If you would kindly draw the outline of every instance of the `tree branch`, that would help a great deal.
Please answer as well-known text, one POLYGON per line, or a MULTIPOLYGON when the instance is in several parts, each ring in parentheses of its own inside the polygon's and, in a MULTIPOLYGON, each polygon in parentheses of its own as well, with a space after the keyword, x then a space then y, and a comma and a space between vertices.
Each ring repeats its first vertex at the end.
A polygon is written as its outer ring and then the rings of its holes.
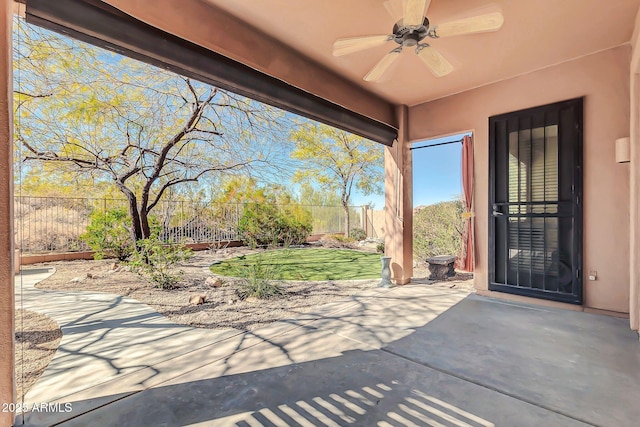
POLYGON ((159 202, 164 192, 169 188, 178 184, 189 182, 196 182, 205 174, 209 172, 227 170, 231 170, 236 169, 247 166, 256 161, 246 161, 248 162, 243 162, 232 165, 220 166, 208 168, 200 171, 199 173, 192 177, 178 179, 170 181, 166 183, 160 188, 153 201, 147 208, 147 213, 151 211, 159 202))

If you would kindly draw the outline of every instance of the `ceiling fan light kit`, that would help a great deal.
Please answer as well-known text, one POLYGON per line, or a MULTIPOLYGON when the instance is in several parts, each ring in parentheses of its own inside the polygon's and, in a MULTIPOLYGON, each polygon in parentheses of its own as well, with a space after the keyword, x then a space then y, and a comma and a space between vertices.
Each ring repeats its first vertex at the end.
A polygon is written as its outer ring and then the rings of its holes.
POLYGON ((383 45, 392 40, 399 45, 382 58, 365 76, 364 80, 370 82, 380 81, 385 73, 395 61, 399 58, 403 48, 413 48, 418 56, 436 77, 443 77, 452 72, 454 68, 444 56, 429 44, 422 41, 426 38, 437 39, 439 38, 495 31, 499 30, 504 22, 504 17, 499 11, 456 20, 433 26, 425 15, 431 2, 430 0, 407 0, 404 9, 404 17, 393 26, 392 34, 346 38, 337 40, 334 44, 333 56, 341 56, 383 45))

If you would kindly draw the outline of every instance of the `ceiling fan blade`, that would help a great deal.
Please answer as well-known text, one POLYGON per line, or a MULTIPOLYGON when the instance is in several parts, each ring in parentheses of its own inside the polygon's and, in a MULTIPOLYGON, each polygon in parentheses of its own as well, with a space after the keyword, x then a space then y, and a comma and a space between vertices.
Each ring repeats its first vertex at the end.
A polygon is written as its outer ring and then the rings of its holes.
POLYGON ((438 51, 432 47, 427 45, 422 45, 417 52, 417 54, 420 58, 428 67, 436 77, 441 77, 453 72, 453 67, 445 57, 438 51))
POLYGON ((401 20, 403 16, 404 11, 403 0, 386 0, 383 4, 385 8, 391 17, 396 21, 401 20))
POLYGON ((334 44, 333 56, 340 56, 360 51, 382 45, 391 40, 392 40, 392 36, 386 35, 379 35, 375 36, 369 36, 346 38, 337 40, 334 44))
POLYGON ((435 26, 434 31, 436 37, 446 37, 471 34, 478 33, 496 31, 502 27, 504 20, 502 13, 498 12, 492 12, 494 13, 485 14, 463 19, 456 20, 438 25, 435 26))
POLYGON ((394 49, 382 58, 369 72, 363 79, 370 82, 374 81, 378 81, 392 64, 399 57, 401 53, 401 49, 394 49))
POLYGON ((403 26, 418 26, 422 25, 428 8, 432 0, 406 0, 404 11, 403 26))

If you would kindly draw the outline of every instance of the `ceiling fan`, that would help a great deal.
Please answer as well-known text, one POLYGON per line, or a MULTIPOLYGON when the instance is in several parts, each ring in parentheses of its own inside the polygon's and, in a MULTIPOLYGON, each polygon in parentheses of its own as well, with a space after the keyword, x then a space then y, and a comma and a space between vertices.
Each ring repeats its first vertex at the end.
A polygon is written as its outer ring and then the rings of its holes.
POLYGON ((386 71, 400 55, 403 48, 415 48, 415 52, 436 77, 441 77, 453 72, 453 66, 442 54, 429 44, 423 41, 427 37, 434 39, 454 36, 496 31, 501 28, 504 21, 503 15, 497 11, 434 25, 433 26, 425 15, 432 0, 405 0, 403 18, 395 24, 391 35, 378 35, 338 39, 334 44, 333 56, 340 56, 383 45, 388 42, 393 41, 399 45, 393 49, 386 55, 369 71, 363 80, 372 82, 379 81, 386 71))

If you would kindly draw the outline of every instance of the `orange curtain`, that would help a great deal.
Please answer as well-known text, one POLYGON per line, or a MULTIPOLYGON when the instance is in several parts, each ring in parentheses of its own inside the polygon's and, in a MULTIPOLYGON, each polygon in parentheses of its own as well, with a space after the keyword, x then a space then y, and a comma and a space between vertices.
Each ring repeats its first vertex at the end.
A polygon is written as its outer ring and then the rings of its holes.
POLYGON ((463 137, 462 156, 462 182, 464 195, 465 209, 466 227, 464 239, 464 247, 463 256, 461 262, 463 269, 470 272, 474 271, 475 263, 474 214, 474 203, 473 199, 474 187, 474 168, 473 145, 473 139, 469 136, 463 137))

